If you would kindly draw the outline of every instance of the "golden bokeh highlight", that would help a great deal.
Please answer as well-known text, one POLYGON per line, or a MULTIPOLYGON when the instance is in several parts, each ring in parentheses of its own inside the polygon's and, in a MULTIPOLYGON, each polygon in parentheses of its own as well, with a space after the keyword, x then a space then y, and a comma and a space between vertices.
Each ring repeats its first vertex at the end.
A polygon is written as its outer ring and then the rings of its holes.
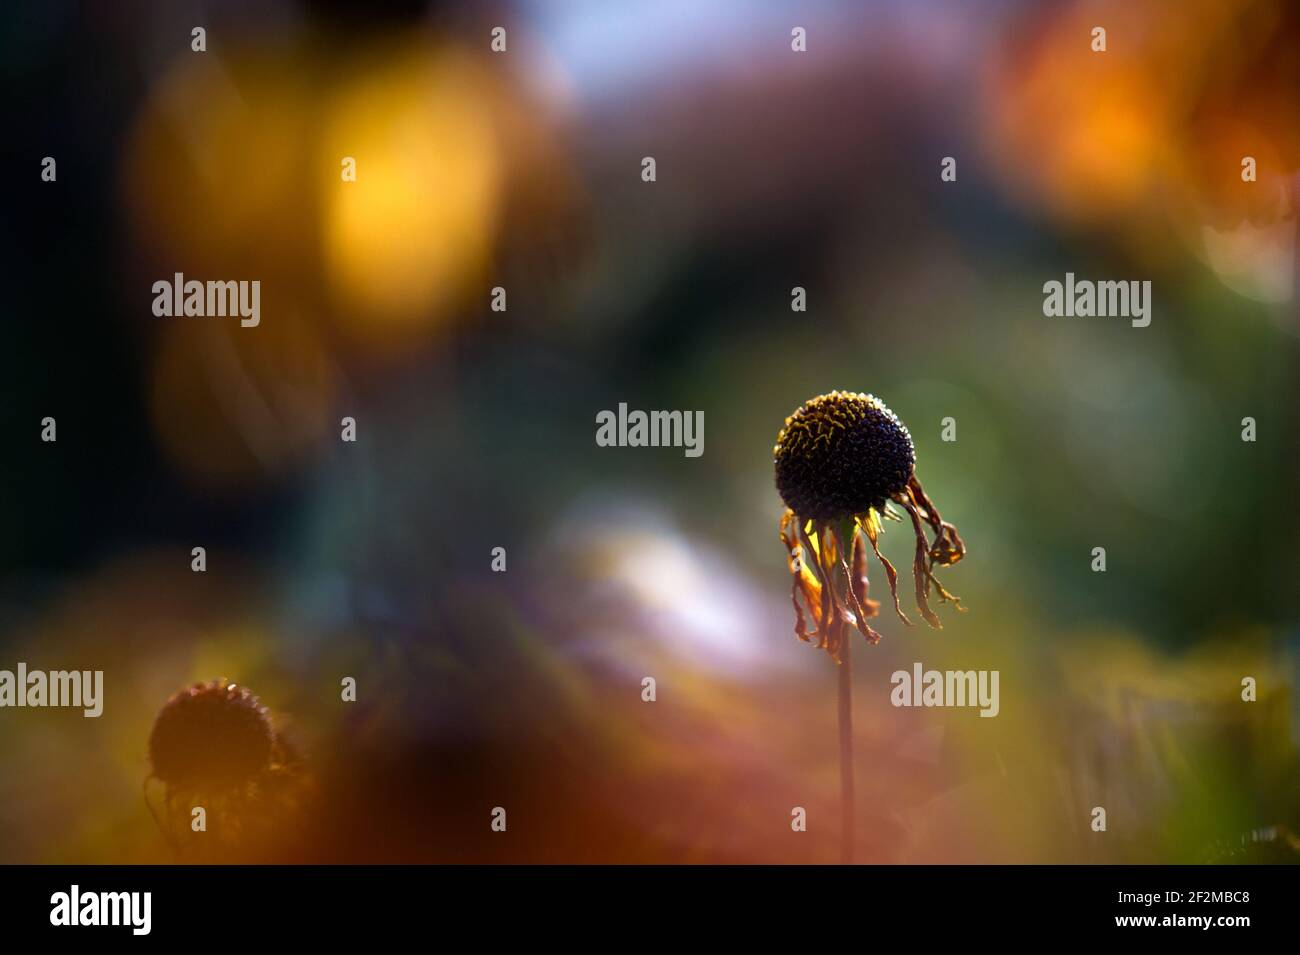
POLYGON ((1137 5, 1114 2, 1049 8, 1035 15, 990 63, 983 88, 984 145, 1005 191, 1021 204, 1072 227, 1108 229, 1144 262, 1171 261, 1176 249, 1189 251, 1227 287, 1258 302, 1279 303, 1291 299, 1295 282, 1295 175, 1300 166, 1300 137, 1292 120, 1299 106, 1286 79, 1300 53, 1300 43, 1277 30, 1284 13, 1275 0, 1194 0, 1184 3, 1161 2, 1137 5), (1107 29, 1107 51, 1093 51, 1093 29, 1107 29), (1244 157, 1255 159, 1256 181, 1242 180, 1244 157))
POLYGON ((1052 212, 1069 221, 1090 222, 1139 204, 1155 179, 1164 160, 1163 152, 1173 106, 1165 92, 1140 67, 1113 53, 1093 53, 1089 44, 1091 21, 1076 15, 1062 20, 997 64, 987 89, 987 145, 1009 191, 1027 205, 1044 200, 1052 212))
POLYGON ((503 174, 488 82, 473 58, 448 48, 411 48, 385 54, 327 104, 319 167, 334 171, 323 187, 323 260, 341 327, 377 339, 402 338, 404 330, 440 320, 442 312, 464 295, 472 280, 482 278, 495 236, 503 174), (356 158, 357 181, 340 183, 343 156, 356 158))
POLYGON ((310 141, 313 112, 305 80, 307 64, 287 54, 245 49, 223 58, 184 56, 160 78, 133 125, 124 150, 121 173, 124 201, 139 240, 169 268, 243 270, 241 277, 267 279, 276 274, 300 271, 311 264, 313 224, 308 158, 302 146, 310 141))

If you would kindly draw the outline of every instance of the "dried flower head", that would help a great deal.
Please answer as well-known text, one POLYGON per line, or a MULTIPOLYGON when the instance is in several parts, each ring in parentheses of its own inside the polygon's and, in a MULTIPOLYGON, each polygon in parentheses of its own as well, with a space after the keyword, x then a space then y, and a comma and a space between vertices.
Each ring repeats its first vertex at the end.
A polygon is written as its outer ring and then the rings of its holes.
POLYGON ((811 399, 789 417, 779 435, 775 452, 776 485, 784 501, 797 514, 809 520, 833 520, 885 507, 886 501, 905 488, 915 465, 915 452, 909 432, 893 412, 873 396, 835 392, 811 399))
POLYGON ((169 697, 156 718, 147 744, 152 773, 145 781, 146 802, 168 841, 178 850, 217 862, 266 847, 294 821, 311 783, 295 750, 274 728, 269 712, 249 689, 220 679, 190 686, 169 697), (200 839, 189 826, 194 807, 205 809, 208 827, 200 839), (149 798, 149 782, 161 783, 164 791, 158 811, 149 798))
POLYGON ((155 776, 170 786, 216 791, 237 789, 254 780, 270 767, 275 743, 275 735, 266 709, 247 688, 222 681, 212 681, 191 686, 173 695, 158 714, 149 739, 149 755, 155 776))
POLYGON ((965 547, 955 527, 942 519, 915 475, 915 449, 906 427, 885 404, 873 395, 836 391, 810 399, 785 420, 774 449, 776 487, 787 507, 779 531, 790 560, 797 634, 840 658, 843 624, 852 624, 874 644, 880 637, 865 621, 878 613, 878 602, 869 599, 864 537, 886 572, 896 612, 905 623, 911 624, 898 603, 896 568, 880 553, 878 542, 883 520, 902 520, 889 502, 897 503, 911 518, 917 543, 913 567, 916 599, 921 616, 935 629, 942 625, 928 602, 932 588, 942 601, 952 601, 962 610, 959 600, 940 585, 933 572, 934 567, 956 564, 965 554, 965 547), (815 624, 815 630, 806 625, 805 608, 815 624), (924 524, 931 528, 934 541, 927 541, 924 524))

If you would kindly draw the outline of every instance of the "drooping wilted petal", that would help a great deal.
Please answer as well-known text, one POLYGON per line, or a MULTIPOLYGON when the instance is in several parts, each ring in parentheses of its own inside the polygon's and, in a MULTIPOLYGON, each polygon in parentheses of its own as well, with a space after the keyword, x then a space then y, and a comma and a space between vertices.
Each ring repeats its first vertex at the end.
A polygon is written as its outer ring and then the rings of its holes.
POLYGON ((966 548, 955 526, 943 520, 933 503, 926 494, 918 478, 913 474, 909 480, 907 491, 935 532, 935 540, 929 549, 930 560, 943 566, 949 566, 958 562, 965 556, 966 548))
MULTIPOLYGON (((865 557, 861 542, 854 532, 853 555, 853 569, 841 556, 841 565, 848 581, 847 590, 854 612, 853 618, 858 630, 870 643, 875 644, 881 640, 880 634, 867 624, 868 617, 878 614, 878 603, 867 598, 868 580, 867 582, 865 557)), ((840 548, 842 553, 848 548, 840 548)))
POLYGON ((796 516, 796 530, 805 555, 804 567, 813 574, 818 585, 818 600, 815 613, 817 624, 818 648, 829 649, 830 630, 833 617, 833 595, 823 562, 820 536, 816 543, 810 538, 805 523, 796 516), (808 560, 807 555, 811 555, 812 559, 808 560))
POLYGON ((877 558, 882 565, 886 573, 897 616, 909 627, 914 625, 901 609, 898 595, 897 582, 897 572, 895 566, 879 551, 878 540, 880 529, 879 521, 874 510, 867 513, 866 521, 859 517, 858 521, 877 558))
POLYGON ((913 570, 914 576, 915 594, 919 612, 929 625, 935 629, 942 629, 942 623, 930 607, 928 601, 928 589, 930 578, 928 560, 928 547, 922 523, 916 507, 911 500, 900 499, 899 501, 911 518, 916 539, 916 547, 913 570))
POLYGON ((780 536, 786 550, 788 563, 792 578, 791 600, 795 611, 795 632, 798 638, 806 642, 816 636, 820 626, 821 598, 821 584, 807 566, 804 548, 795 538, 790 526, 796 517, 788 508, 781 518, 780 536), (814 629, 808 628, 804 613, 803 606, 807 607, 815 625, 814 629))

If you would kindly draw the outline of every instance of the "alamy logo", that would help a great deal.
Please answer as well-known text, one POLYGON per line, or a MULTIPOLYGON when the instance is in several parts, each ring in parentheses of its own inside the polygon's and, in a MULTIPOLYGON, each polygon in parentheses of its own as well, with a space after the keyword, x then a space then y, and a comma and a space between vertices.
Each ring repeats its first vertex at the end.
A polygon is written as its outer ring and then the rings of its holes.
POLYGON ((78 885, 73 884, 68 892, 56 892, 51 897, 50 923, 54 926, 131 926, 134 936, 148 935, 151 930, 151 892, 81 892, 78 885))
POLYGON ((628 411, 627 403, 619 403, 618 411, 602 410, 596 416, 596 444, 601 447, 682 447, 686 457, 699 457, 703 454, 704 411, 628 411))
POLYGON ((980 707, 980 717, 996 717, 999 712, 999 671, 974 670, 952 671, 925 670, 920 662, 915 662, 911 672, 903 670, 895 671, 891 676, 891 703, 896 707, 980 707))
POLYGON ((260 280, 222 281, 185 281, 183 273, 175 273, 173 281, 160 280, 153 283, 152 290, 154 294, 153 313, 157 317, 188 316, 240 316, 242 327, 256 327, 260 322, 260 280))
POLYGON ((1075 280, 1074 273, 1067 272, 1064 283, 1054 280, 1046 282, 1043 287, 1044 299, 1043 314, 1048 317, 1130 317, 1132 327, 1147 327, 1151 320, 1151 281, 1107 281, 1075 280))
POLYGON ((103 712, 103 671, 28 671, 25 662, 18 662, 16 671, 0 670, 0 707, 64 707, 83 708, 83 717, 98 718, 103 712))

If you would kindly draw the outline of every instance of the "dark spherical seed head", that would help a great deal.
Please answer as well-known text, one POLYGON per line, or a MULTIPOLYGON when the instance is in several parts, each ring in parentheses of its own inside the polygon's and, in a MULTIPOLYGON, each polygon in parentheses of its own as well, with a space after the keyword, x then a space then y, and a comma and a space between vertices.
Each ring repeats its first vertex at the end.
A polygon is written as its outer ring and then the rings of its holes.
POLYGON ((891 496, 904 490, 913 472, 916 456, 910 434, 895 414, 873 395, 837 391, 812 398, 786 419, 774 449, 776 486, 784 502, 800 519, 833 520, 864 513, 870 508, 882 508, 891 496))
POLYGON ((194 685, 173 695, 158 714, 149 739, 149 754, 154 774, 170 786, 213 791, 239 788, 270 766, 276 738, 266 709, 248 689, 219 680, 194 685))

